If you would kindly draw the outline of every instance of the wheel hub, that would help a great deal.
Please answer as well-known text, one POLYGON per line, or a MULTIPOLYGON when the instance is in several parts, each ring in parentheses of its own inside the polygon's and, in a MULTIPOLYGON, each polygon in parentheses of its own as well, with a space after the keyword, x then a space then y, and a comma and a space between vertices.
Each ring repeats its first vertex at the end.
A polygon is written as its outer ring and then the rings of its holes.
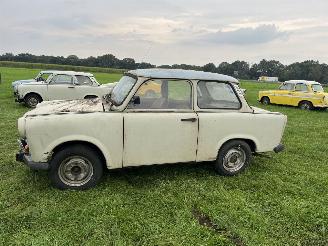
POLYGON ((235 172, 242 168, 244 165, 246 161, 246 154, 244 150, 242 148, 238 147, 237 149, 237 147, 228 151, 225 156, 223 161, 223 165, 225 169, 231 172, 235 172))
POLYGON ((83 157, 79 156, 74 156, 76 157, 70 157, 64 160, 60 165, 58 172, 59 177, 64 184, 71 186, 80 186, 88 182, 91 178, 93 174, 93 167, 89 160, 83 157))

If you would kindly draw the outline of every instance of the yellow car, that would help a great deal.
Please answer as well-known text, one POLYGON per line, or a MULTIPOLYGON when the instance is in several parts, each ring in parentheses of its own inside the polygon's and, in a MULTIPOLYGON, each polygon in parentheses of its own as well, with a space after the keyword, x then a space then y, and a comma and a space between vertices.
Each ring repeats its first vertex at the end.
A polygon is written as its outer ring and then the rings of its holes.
POLYGON ((140 88, 138 92, 138 96, 143 96, 153 98, 153 97, 157 97, 161 92, 161 85, 153 81, 148 81, 150 82, 147 82, 140 88))
POLYGON ((328 93, 325 93, 323 88, 321 84, 317 82, 313 81, 295 80, 290 80, 282 83, 278 90, 260 91, 259 94, 259 100, 262 104, 267 105, 271 103, 274 104, 296 106, 304 110, 310 110, 315 108, 319 108, 324 109, 328 108, 328 93))

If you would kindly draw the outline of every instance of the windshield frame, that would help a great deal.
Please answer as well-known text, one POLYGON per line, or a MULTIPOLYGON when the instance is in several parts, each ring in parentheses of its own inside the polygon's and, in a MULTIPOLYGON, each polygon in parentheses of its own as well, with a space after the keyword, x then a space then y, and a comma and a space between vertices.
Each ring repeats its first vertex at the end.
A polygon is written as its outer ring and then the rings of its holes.
POLYGON ((135 75, 130 73, 124 73, 117 85, 115 85, 115 86, 111 92, 110 102, 115 106, 117 107, 123 105, 127 98, 130 94, 133 89, 137 83, 138 81, 138 76, 135 75), (113 99, 113 93, 115 89, 119 85, 120 81, 125 77, 130 77, 134 79, 135 81, 120 103, 119 103, 114 100, 113 99))

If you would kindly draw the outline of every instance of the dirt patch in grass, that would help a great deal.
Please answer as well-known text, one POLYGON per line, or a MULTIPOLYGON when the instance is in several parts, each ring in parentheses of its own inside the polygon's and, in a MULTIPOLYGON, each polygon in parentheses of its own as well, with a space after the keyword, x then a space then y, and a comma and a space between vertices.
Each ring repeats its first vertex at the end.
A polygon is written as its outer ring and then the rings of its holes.
POLYGON ((225 237, 231 241, 234 244, 238 246, 246 246, 246 245, 239 236, 232 232, 226 228, 225 227, 221 227, 215 223, 213 221, 210 217, 201 211, 196 207, 193 207, 192 212, 193 217, 197 220, 199 224, 208 228, 225 237))

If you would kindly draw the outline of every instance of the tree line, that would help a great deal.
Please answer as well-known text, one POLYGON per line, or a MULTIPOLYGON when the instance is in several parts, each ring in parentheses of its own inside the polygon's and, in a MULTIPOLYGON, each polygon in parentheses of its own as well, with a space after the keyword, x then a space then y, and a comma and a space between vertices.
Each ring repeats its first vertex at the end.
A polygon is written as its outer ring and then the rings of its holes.
MULTIPOLYGON (((223 62, 216 66, 214 63, 209 63, 203 66, 200 66, 184 64, 164 65, 158 66, 160 68, 170 68, 205 71, 229 75, 241 79, 249 79, 254 80, 261 76, 278 77, 280 81, 284 81, 294 79, 314 80, 323 83, 328 83, 328 65, 317 61, 311 60, 293 63, 289 65, 285 65, 278 61, 274 60, 266 60, 264 59, 258 63, 255 63, 251 65, 247 62, 243 61, 236 61, 231 63, 223 62)), ((95 57, 91 56, 87 58, 80 58, 75 55, 70 55, 66 57, 62 56, 57 56, 35 55, 27 53, 23 53, 15 55, 11 53, 0 55, 0 61, 28 62, 35 63, 55 64, 79 66, 125 69, 136 69, 153 68, 157 66, 145 62, 137 63, 134 59, 130 58, 119 59, 111 54, 107 54, 95 57)))

